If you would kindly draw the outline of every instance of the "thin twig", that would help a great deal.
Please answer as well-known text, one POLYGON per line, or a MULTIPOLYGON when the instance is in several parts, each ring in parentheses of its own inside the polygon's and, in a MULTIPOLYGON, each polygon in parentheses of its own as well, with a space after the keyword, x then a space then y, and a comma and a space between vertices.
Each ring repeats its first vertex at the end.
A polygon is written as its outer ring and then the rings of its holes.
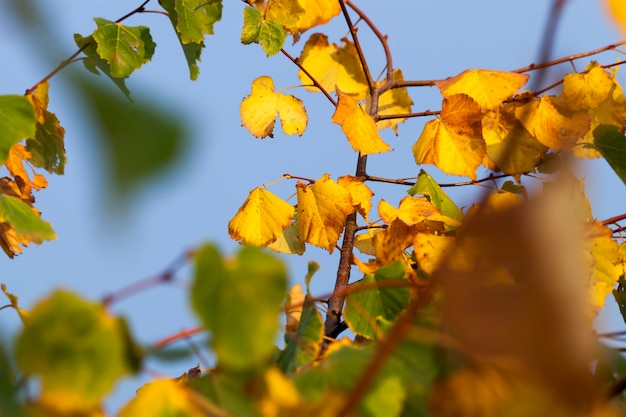
POLYGON ((344 0, 338 0, 345 20, 350 32, 362 68, 366 77, 367 83, 368 83, 369 91, 372 92, 375 90, 375 85, 372 77, 365 57, 357 35, 357 31, 353 24, 347 9, 346 4, 344 0))

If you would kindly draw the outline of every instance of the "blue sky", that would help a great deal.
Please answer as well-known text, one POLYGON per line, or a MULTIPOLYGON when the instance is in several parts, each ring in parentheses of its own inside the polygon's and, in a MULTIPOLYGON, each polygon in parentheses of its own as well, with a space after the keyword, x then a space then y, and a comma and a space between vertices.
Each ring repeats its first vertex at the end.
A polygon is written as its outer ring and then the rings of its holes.
MULTIPOLYGON (((71 71, 51 79, 50 110, 56 113, 65 129, 68 163, 64 177, 49 177, 49 188, 38 193, 36 202, 46 220, 52 222, 59 240, 28 248, 16 260, 0 259, 1 279, 27 308, 54 288, 65 287, 95 299, 163 270, 184 251, 206 241, 213 241, 230 254, 239 246, 227 236, 227 224, 252 188, 279 178, 285 173, 313 178, 329 172, 333 178, 355 172, 356 156, 337 126, 329 122, 334 108, 321 96, 296 88, 288 91, 304 100, 310 119, 304 137, 287 137, 278 131, 274 139, 256 140, 240 125, 239 104, 249 94, 251 81, 261 75, 273 76, 277 89, 299 85, 294 65, 279 54, 268 59, 257 45, 244 46, 239 43, 243 2, 225 2, 223 20, 215 26, 215 36, 206 38, 199 79, 190 82, 184 57, 167 17, 149 12, 129 18, 125 24, 150 26, 157 47, 153 60, 131 76, 127 83, 136 100, 158 103, 183 119, 191 132, 190 146, 177 168, 142 189, 123 210, 113 208, 106 184, 106 172, 89 118, 71 89, 71 71)), ((403 70, 405 79, 442 79, 470 68, 513 70, 536 61, 550 1, 456 0, 423 2, 409 1, 376 2, 369 0, 356 2, 389 38, 395 67, 403 70)), ((141 1, 101 0, 30 0, 43 17, 46 27, 37 29, 12 16, 8 0, 1 0, 0 11, 0 94, 21 94, 74 51, 73 33, 88 35, 95 29, 94 16, 115 20, 139 5, 141 1)), ((156 287, 114 305, 114 311, 127 317, 140 342, 150 343, 196 323, 186 304, 189 268, 181 268, 174 284, 156 287)), ((590 50, 619 41, 622 35, 608 22, 599 1, 571 0, 566 6, 555 41, 553 59, 590 50)), ((419 170, 410 151, 426 119, 414 119, 400 126, 398 137, 386 134, 385 139, 396 151, 368 159, 368 174, 393 178, 415 177, 419 170)), ((596 218, 603 219, 626 212, 624 186, 603 160, 582 162, 581 167, 596 218)), ((301 282, 308 260, 317 260, 323 266, 313 279, 313 289, 318 295, 331 291, 338 256, 309 247, 303 257, 286 257, 293 282, 301 282)), ((412 89, 415 111, 441 108, 441 99, 436 89, 412 89)), ((375 75, 381 70, 382 52, 364 28, 360 32, 375 75)), ((141 382, 135 380, 122 383, 109 403, 113 410, 130 397, 141 382)), ((377 197, 396 203, 407 190, 403 187, 372 185, 377 197)), ((619 330, 624 327, 612 304, 599 320, 602 329, 619 330)), ((3 337, 13 334, 20 326, 17 316, 2 310, 0 320, 3 337)), ((479 188, 450 189, 450 195, 460 205, 468 205, 479 188)), ((347 31, 338 18, 323 30, 337 44, 347 31)), ((284 181, 269 188, 284 199, 293 193, 295 182, 284 181)), ((177 375, 195 363, 160 368, 154 364, 155 371, 177 375)), ((555 79, 571 68, 565 66, 549 70, 548 79, 555 79)), ((446 178, 427 165, 425 169, 441 181, 454 182, 461 178, 446 178)), ((285 46, 294 55, 298 55, 308 34, 298 44, 285 46)), ((605 64, 618 58, 617 53, 599 56, 605 64)), ((151 0, 147 9, 158 9, 157 0, 151 0)), ((575 64, 580 70, 589 62, 584 59, 575 64)), ((622 70, 619 79, 626 85, 622 70)))

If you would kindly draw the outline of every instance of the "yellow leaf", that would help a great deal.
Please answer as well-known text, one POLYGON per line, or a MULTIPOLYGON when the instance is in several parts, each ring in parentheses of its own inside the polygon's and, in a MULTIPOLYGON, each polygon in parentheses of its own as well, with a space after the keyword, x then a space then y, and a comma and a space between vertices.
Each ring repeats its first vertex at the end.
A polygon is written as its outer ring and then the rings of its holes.
POLYGON ((571 150, 578 140, 584 137, 590 129, 590 115, 585 111, 579 111, 575 112, 568 109, 557 97, 551 96, 543 96, 541 99, 533 100, 526 104, 516 108, 516 117, 528 131, 532 135, 542 144, 554 150, 571 150))
POLYGON ((521 88, 527 81, 529 77, 527 74, 521 74, 509 72, 492 70, 477 69, 475 70, 467 70, 458 75, 436 83, 445 99, 457 94, 464 94, 470 97, 484 109, 492 109, 501 105, 503 101, 509 98, 521 88))
POLYGON ((367 232, 356 235, 355 240, 355 246, 361 253, 373 256, 377 255, 376 254, 373 244, 373 240, 374 236, 383 230, 380 228, 371 228, 367 230, 367 232))
POLYGON ((288 291, 284 308, 286 319, 286 324, 285 326, 286 332, 295 332, 298 328, 305 299, 301 284, 297 284, 288 291))
POLYGON ((287 135, 297 134, 301 136, 306 128, 308 117, 302 101, 293 96, 274 92, 274 84, 272 78, 267 76, 261 76, 253 81, 252 86, 251 94, 242 101, 240 108, 240 113, 242 120, 242 126, 246 126, 250 132, 256 137, 264 138, 268 136, 273 137, 273 131, 276 118, 278 116, 281 122, 283 130, 287 135))
POLYGON ((363 180, 353 176, 347 175, 338 178, 338 184, 346 189, 350 194, 354 207, 363 217, 367 222, 372 203, 371 200, 374 194, 368 186, 363 183, 363 180))
MULTIPOLYGON (((333 91, 337 88, 359 100, 364 99, 369 91, 368 85, 354 45, 349 40, 343 39, 343 44, 340 48, 336 44, 329 45, 327 36, 317 33, 312 35, 306 43, 300 57, 300 63, 323 88, 329 92, 333 91)), ((299 71, 298 75, 303 85, 307 86, 308 91, 318 91, 317 87, 312 87, 313 82, 304 72, 299 71)))
POLYGON ((452 249, 454 242, 454 238, 448 236, 420 233, 416 235, 413 243, 416 260, 419 266, 425 273, 430 275, 441 263, 441 262, 452 249))
POLYGON ((280 21, 288 32, 294 35, 296 41, 301 33, 313 27, 327 23, 341 11, 340 6, 338 2, 334 0, 270 0, 266 18, 280 21))
POLYGON ((259 406, 262 416, 267 417, 275 417, 287 415, 293 415, 294 410, 300 403, 300 396, 298 391, 291 380, 287 379, 277 368, 269 368, 265 375, 265 380, 267 391, 267 396, 261 400, 259 406), (287 412, 288 410, 292 413, 287 412))
POLYGON ((243 244, 247 244, 257 246, 266 246, 275 241, 283 234, 283 230, 290 224, 294 214, 294 208, 290 205, 267 190, 263 188, 256 188, 250 192, 248 197, 228 225, 229 234, 233 240, 239 241, 243 244))
POLYGON ((425 230, 419 226, 409 226, 401 220, 397 219, 389 223, 386 229, 373 236, 373 244, 376 256, 376 259, 380 266, 388 265, 398 260, 407 261, 404 253, 405 249, 412 245, 415 235, 425 230))
POLYGON ((297 221, 301 238, 306 242, 325 249, 332 253, 344 226, 346 216, 354 211, 350 193, 331 179, 325 174, 311 186, 301 182, 296 183, 297 195, 297 221))
MULTIPOLYGON (((487 112, 482 121, 482 133, 487 146, 486 151, 489 159, 497 168, 508 174, 517 175, 534 170, 536 165, 549 149, 538 142, 536 138, 531 135, 527 131, 516 118, 512 106, 504 106, 499 109, 487 112)), ((483 160, 483 164, 487 165, 483 160)))
MULTIPOLYGON (((411 112, 413 102, 408 93, 406 88, 399 88, 388 90, 379 97, 378 108, 378 115, 406 114, 411 112)), ((402 123, 406 120, 403 118, 399 119, 390 119, 379 121, 376 123, 379 130, 390 128, 398 135, 398 124, 402 123)), ((395 81, 403 81, 404 79, 402 71, 398 69, 393 71, 393 77, 395 81)), ((369 109, 369 105, 365 107, 369 109)), ((369 96, 368 98, 368 105, 369 103, 369 96)))
MULTIPOLYGON (((564 77, 563 91, 559 98, 573 111, 588 111, 591 117, 590 129, 585 136, 578 141, 578 144, 593 143, 593 131, 599 124, 609 124, 617 126, 620 132, 624 133, 624 119, 626 115, 626 99, 614 73, 599 67, 597 63, 592 63, 585 74, 569 74, 564 77)), ((581 158, 599 158, 601 154, 591 147, 581 146, 575 146, 574 155, 581 158)))
POLYGON ((295 254, 302 255, 305 250, 305 246, 299 235, 298 227, 296 222, 290 224, 284 229, 282 234, 273 242, 266 247, 276 252, 288 254, 295 254))
POLYGON ((477 103, 467 96, 463 95, 455 95, 443 100, 441 118, 429 121, 425 126, 423 131, 418 140, 412 148, 417 164, 434 164, 445 173, 455 175, 463 175, 476 180, 476 170, 483 160, 486 153, 484 141, 482 137, 482 130, 481 121, 483 116, 477 103))
POLYGON ((167 379, 159 379, 144 386, 138 390, 136 397, 124 406, 119 412, 118 417, 155 416, 163 416, 168 415, 172 416, 199 417, 213 416, 218 417, 227 417, 229 414, 219 408, 202 395, 173 380, 167 379))
POLYGON ((621 0, 605 0, 606 7, 609 15, 622 33, 626 34, 626 3, 621 0))
POLYGON ((383 141, 379 134, 374 120, 367 114, 363 110, 355 98, 337 89, 338 99, 338 103, 335 112, 332 117, 332 122, 340 125, 350 144, 354 150, 364 155, 376 153, 387 152, 391 150, 389 146, 383 141))
POLYGON ((624 271, 622 266, 623 256, 617 243, 612 238, 612 230, 597 220, 584 226, 584 236, 589 257, 590 275, 589 291, 591 300, 591 305, 595 312, 604 306, 607 295, 611 294, 618 280, 624 271))

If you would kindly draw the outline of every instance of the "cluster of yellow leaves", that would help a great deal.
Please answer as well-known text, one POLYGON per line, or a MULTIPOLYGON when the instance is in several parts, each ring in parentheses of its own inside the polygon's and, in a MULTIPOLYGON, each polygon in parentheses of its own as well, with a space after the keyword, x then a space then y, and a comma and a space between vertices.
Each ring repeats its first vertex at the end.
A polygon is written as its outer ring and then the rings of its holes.
POLYGON ((230 237, 242 243, 257 246, 266 246, 278 252, 302 254, 305 242, 325 249, 332 253, 342 232, 346 216, 358 211, 364 218, 368 218, 373 193, 359 178, 348 176, 340 177, 336 183, 326 174, 311 184, 299 181, 296 185, 297 204, 295 208, 264 188, 257 188, 251 191, 248 197, 228 225, 230 237))
POLYGON ((281 23, 286 31, 294 36, 294 39, 298 39, 301 33, 316 26, 322 25, 328 22, 334 17, 340 13, 340 7, 339 3, 333 0, 268 0, 255 2, 256 7, 265 11, 265 18, 275 20, 281 23))
POLYGON ((594 150, 585 146, 593 142, 592 130, 600 124, 616 125, 623 133, 626 113, 626 100, 613 72, 592 64, 584 73, 567 75, 564 79, 563 90, 559 96, 545 96, 507 102, 529 80, 527 75, 509 72, 485 70, 468 70, 454 77, 436 83, 444 98, 440 117, 428 122, 413 149, 416 162, 437 165, 444 173, 466 176, 476 180, 476 170, 481 164, 491 169, 499 169, 509 174, 517 175, 532 170, 549 149, 571 151, 577 157, 596 157, 600 155, 594 150))

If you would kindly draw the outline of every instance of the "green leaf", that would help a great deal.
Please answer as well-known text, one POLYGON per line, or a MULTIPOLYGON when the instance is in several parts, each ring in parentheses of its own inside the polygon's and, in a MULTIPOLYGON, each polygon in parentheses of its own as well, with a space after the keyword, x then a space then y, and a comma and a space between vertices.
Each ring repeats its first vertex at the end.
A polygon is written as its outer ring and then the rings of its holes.
POLYGON ((228 416, 239 417, 260 417, 254 400, 250 398, 255 393, 250 391, 250 387, 258 387, 261 383, 258 379, 258 375, 248 372, 218 372, 209 373, 193 380, 190 385, 195 391, 200 393, 205 398, 228 412, 228 416))
POLYGON ((526 188, 523 184, 519 184, 515 183, 511 180, 507 181, 501 186, 501 190, 504 191, 512 193, 517 194, 525 198, 529 197, 528 196, 526 188))
POLYGON ((316 359, 321 349, 323 338, 323 321, 320 313, 315 306, 313 299, 307 289, 307 295, 306 295, 298 327, 294 333, 285 333, 286 346, 278 361, 278 365, 284 373, 291 373, 301 366, 309 363, 316 359))
POLYGON ((279 52, 283 46, 286 38, 286 33, 281 23, 274 20, 264 21, 260 29, 259 42, 261 45, 267 56, 271 56, 279 52))
POLYGON ((163 8, 167 11, 171 22, 174 28, 182 48, 189 68, 191 80, 196 80, 199 74, 199 70, 198 63, 200 59, 202 51, 205 45, 203 40, 196 42, 183 42, 181 34, 177 29, 179 19, 175 4, 175 0, 160 0, 159 2, 163 8))
POLYGON ((74 35, 75 42, 87 57, 88 58, 82 61, 86 69, 94 74, 99 75, 101 70, 106 75, 114 82, 127 98, 131 101, 130 92, 126 86, 125 79, 128 77, 118 78, 111 76, 111 69, 109 64, 103 59, 99 55, 96 49, 96 42, 92 36, 84 37, 78 34, 74 35))
POLYGON ((263 18, 260 12, 255 8, 250 6, 244 7, 243 16, 243 20, 244 24, 242 29, 241 38, 241 42, 245 45, 259 42, 259 35, 260 35, 263 18))
POLYGON ((346 297, 345 318, 346 323, 354 333, 374 340, 377 335, 377 318, 380 317, 388 321, 394 320, 407 305, 410 293, 408 285, 403 287, 384 287, 384 281, 401 280, 405 278, 405 268, 402 262, 398 261, 392 264, 380 268, 373 274, 368 274, 360 281, 352 285, 354 291, 346 297), (359 292, 359 286, 373 287, 359 292))
POLYGON ((600 125, 595 128, 593 133, 594 137, 595 148, 600 152, 621 180, 626 184, 626 139, 624 135, 619 132, 617 127, 613 125, 600 125))
POLYGON ((27 149, 32 155, 29 161, 33 166, 45 169, 51 173, 63 175, 66 162, 66 157, 64 145, 64 129, 60 126, 57 116, 47 110, 44 115, 45 119, 43 123, 37 123, 36 134, 34 138, 27 139, 26 144, 27 149))
POLYGON ((27 203, 18 198, 4 194, 0 194, 0 222, 8 222, 15 232, 18 240, 25 240, 39 244, 46 240, 52 240, 56 239, 56 235, 52 228, 50 223, 43 220, 37 215, 27 203))
POLYGON ((256 248, 244 247, 239 253, 236 259, 226 263, 216 248, 210 245, 206 245, 197 253, 194 280, 191 292, 191 301, 194 309, 212 335, 212 346, 218 356, 218 364, 231 369, 249 369, 264 364, 271 356, 275 348, 273 343, 278 327, 278 314, 286 293, 287 279, 284 265, 277 258, 256 248))
POLYGON ((8 357, 5 351, 4 345, 0 342, 0 415, 7 416, 19 416, 17 409, 17 388, 15 384, 15 377, 8 357))
POLYGON ((17 338, 15 346, 15 359, 19 368, 27 375, 35 375, 40 377, 41 385, 40 401, 63 411, 76 411, 94 409, 101 401, 102 397, 110 391, 119 378, 130 373, 134 368, 129 359, 129 348, 126 335, 118 320, 110 315, 101 304, 87 301, 72 293, 59 290, 37 303, 31 312, 30 318, 17 338))
POLYGON ((619 308, 620 313, 625 323, 626 323, 626 281, 623 276, 618 281, 618 286, 612 291, 615 301, 619 308))
POLYGON ((430 202, 440 210, 443 215, 462 222, 463 217, 463 213, 430 175, 425 170, 420 170, 416 183, 407 191, 412 197, 416 194, 422 194, 428 198, 430 202))
POLYGON ((35 136, 36 128, 36 121, 34 111, 31 103, 25 96, 15 95, 0 95, 0 161, 3 162, 7 159, 9 151, 13 145, 25 138, 35 136))
POLYGON ((108 91, 89 83, 84 83, 82 89, 85 97, 100 125, 99 131, 103 149, 108 154, 112 180, 112 184, 122 197, 143 182, 155 176, 173 165, 183 150, 187 139, 183 121, 168 113, 163 109, 145 103, 135 104, 122 100, 108 91))
POLYGON ((203 41, 205 35, 214 34, 213 25, 222 18, 222 4, 221 0, 158 0, 162 7, 169 13, 176 32, 180 35, 180 39, 183 44, 198 44, 203 41), (172 11, 176 13, 176 18, 173 17, 172 11))
POLYGON ((149 28, 145 26, 131 27, 126 26, 100 18, 95 18, 98 29, 94 31, 92 35, 97 44, 96 50, 99 56, 109 64, 111 76, 117 78, 126 78, 135 70, 139 68, 145 63, 151 60, 156 45, 152 40, 149 32, 149 28))

